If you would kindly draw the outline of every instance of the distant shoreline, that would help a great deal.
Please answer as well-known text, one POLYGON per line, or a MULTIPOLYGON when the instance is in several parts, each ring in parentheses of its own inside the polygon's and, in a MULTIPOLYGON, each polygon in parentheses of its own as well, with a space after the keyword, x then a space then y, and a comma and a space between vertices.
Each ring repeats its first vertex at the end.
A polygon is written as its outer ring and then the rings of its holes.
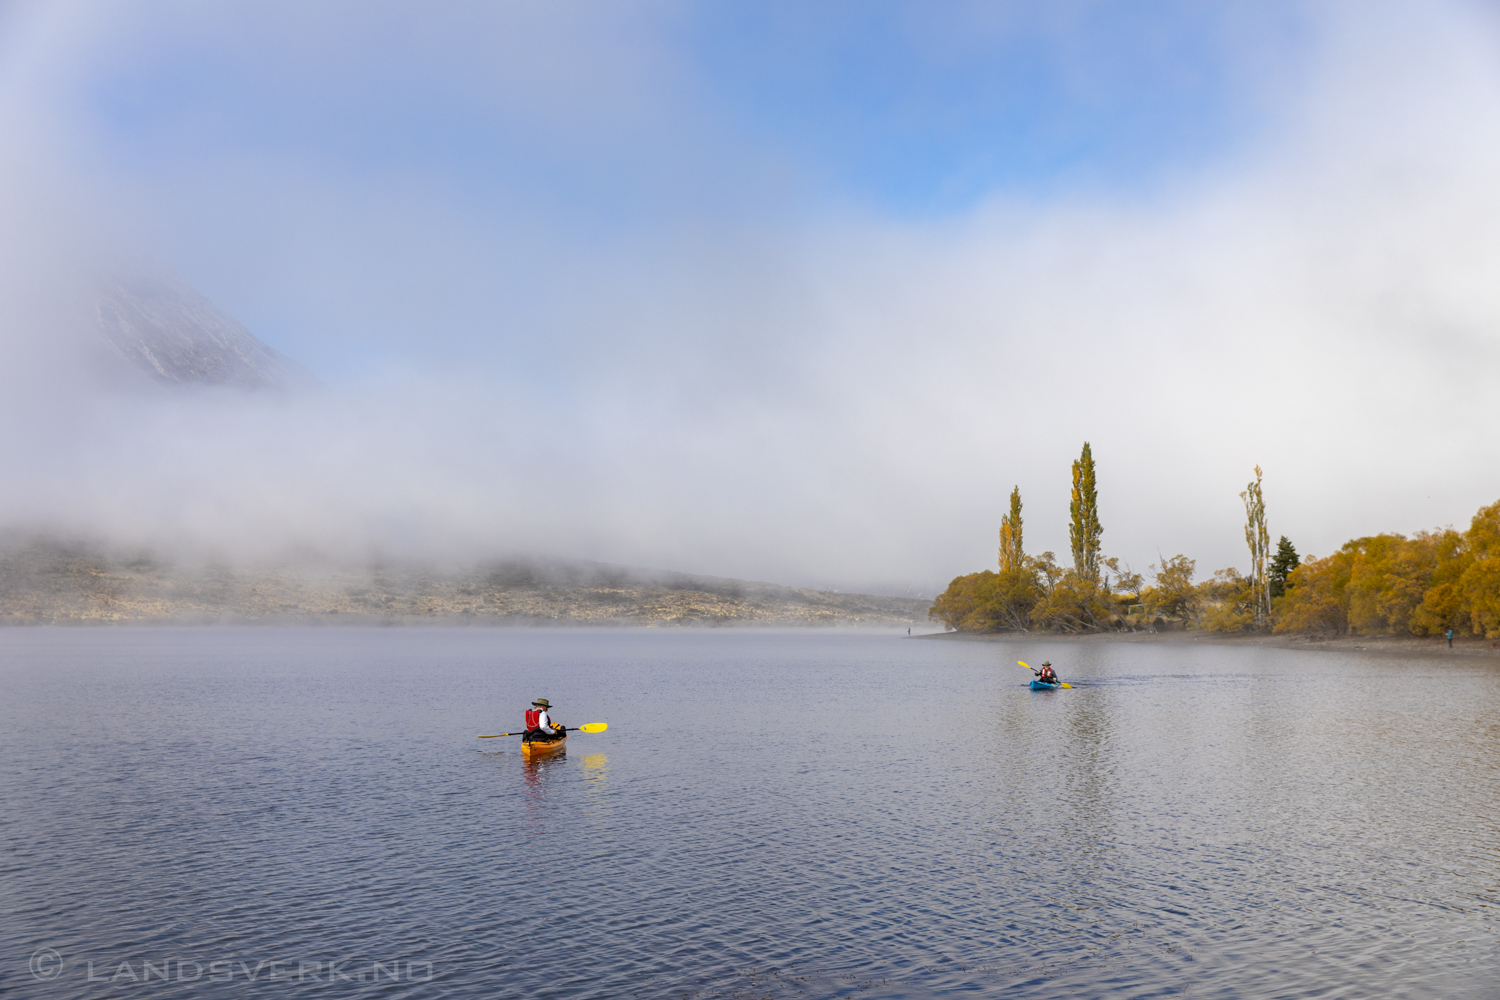
POLYGON ((1500 641, 1474 637, 1455 637, 1452 649, 1448 648, 1446 640, 1440 637, 1357 635, 1323 639, 1304 636, 1214 633, 1194 630, 1190 631, 1082 633, 1070 634, 1047 632, 976 633, 942 632, 911 636, 916 639, 981 642, 1022 642, 1033 645, 1095 643, 1189 644, 1255 646, 1304 651, 1334 651, 1394 654, 1405 656, 1481 657, 1500 658, 1500 641))
POLYGON ((446 571, 417 564, 390 563, 358 569, 236 568, 226 565, 180 566, 139 553, 117 553, 101 545, 69 544, 42 538, 0 540, 0 627, 233 626, 622 627, 915 627, 925 622, 931 602, 925 599, 823 591, 590 562, 517 557, 446 571))

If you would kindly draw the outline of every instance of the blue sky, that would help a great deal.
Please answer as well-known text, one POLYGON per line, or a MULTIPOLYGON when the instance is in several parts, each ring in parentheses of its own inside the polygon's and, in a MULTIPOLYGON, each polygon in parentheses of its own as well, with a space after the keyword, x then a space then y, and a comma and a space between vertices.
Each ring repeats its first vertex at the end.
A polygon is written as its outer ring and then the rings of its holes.
MULTIPOLYGON (((1092 441, 1107 490, 1105 549, 1139 567, 1181 550, 1206 571, 1243 561, 1238 494, 1257 462, 1266 468, 1272 529, 1319 553, 1359 533, 1459 522, 1500 493, 1500 455, 1478 401, 1500 366, 1500 304, 1489 276, 1500 263, 1500 148, 1500 35, 1489 9, 1472 3, 681 3, 634 4, 109 3, 12 5, 0 20, 0 178, 12 276, 94 260, 106 247, 175 272, 330 385, 327 396, 283 410, 198 401, 112 414, 41 451, 92 471, 89 487, 42 465, 0 521, 42 512, 147 540, 194 528, 204 545, 237 536, 346 553, 395 543, 460 553, 514 547, 790 582, 931 587, 991 561, 999 512, 1013 484, 1030 500, 1031 549, 1065 550, 1067 469, 1083 440, 1092 441), (1389 454, 1423 455, 1437 482, 1389 476, 1389 454), (210 449, 226 463, 182 481, 210 449), (125 428, 162 427, 149 448, 125 428)), ((7 350, 47 340, 11 302, 7 350)))
MULTIPOLYGON (((288 307, 285 288, 237 289, 231 277, 273 256, 288 227, 349 228, 339 209, 369 220, 392 199, 424 201, 410 212, 444 215, 460 227, 514 311, 556 277, 578 246, 657 246, 714 232, 727 243, 843 215, 917 223, 961 220, 995 198, 1042 205, 1085 198, 1148 202, 1251 151, 1276 124, 1277 102, 1307 71, 1317 24, 1294 4, 788 4, 620 4, 601 17, 589 6, 320 6, 313 15, 290 5, 147 5, 113 13, 111 28, 80 44, 77 69, 58 88, 81 158, 102 165, 165 233, 158 255, 231 307, 267 339, 333 378, 411 351, 410 320, 384 308, 340 332, 338 318, 288 307), (287 221, 288 188, 326 188, 287 221), (230 233, 262 261, 251 266, 223 249, 230 233)), ((478 349, 459 335, 456 351, 478 349)))
POLYGON ((1043 199, 1081 187, 1116 194, 1151 194, 1167 179, 1241 151, 1264 128, 1265 94, 1250 69, 1259 62, 1296 74, 1307 24, 1294 5, 1121 4, 775 4, 704 5, 706 16, 686 31, 694 61, 719 110, 755 141, 788 151, 822 197, 847 199, 884 213, 915 215, 959 213, 998 193, 1043 199))
MULTIPOLYGON (((631 219, 645 199, 732 203, 740 169, 781 166, 798 212, 829 202, 902 217, 959 214, 997 194, 1046 199, 1081 189, 1123 195, 1157 193, 1164 182, 1242 151, 1266 131, 1269 102, 1306 72, 1314 21, 1296 4, 1095 3, 1089 4, 742 3, 620 6, 612 19, 624 40, 569 37, 575 23, 540 32, 531 19, 481 15, 494 34, 544 35, 558 73, 494 74, 482 46, 436 44, 406 31, 427 18, 415 8, 381 6, 346 39, 330 36, 372 9, 325 6, 328 16, 310 21, 281 6, 205 7, 119 19, 135 46, 111 51, 77 81, 82 121, 105 155, 141 172, 158 172, 163 163, 245 153, 331 161, 357 176, 412 169, 454 185, 479 206, 496 176, 514 179, 566 206, 631 219), (604 78, 586 79, 555 119, 548 114, 559 80, 600 49, 618 62, 604 78), (660 190, 651 182, 674 170, 713 172, 732 191, 660 190), (611 52, 644 35, 645 54, 611 52)), ((438 30, 462 33, 464 6, 440 7, 438 30)))

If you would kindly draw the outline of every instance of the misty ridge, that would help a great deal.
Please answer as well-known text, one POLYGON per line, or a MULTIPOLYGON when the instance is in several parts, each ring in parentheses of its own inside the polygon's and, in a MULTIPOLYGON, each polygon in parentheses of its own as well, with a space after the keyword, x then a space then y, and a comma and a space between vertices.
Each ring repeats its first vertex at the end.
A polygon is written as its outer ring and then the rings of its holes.
MULTIPOLYGON (((906 595, 936 593, 935 582, 918 577, 888 579, 850 563, 820 557, 839 543, 814 523, 780 520, 775 534, 748 551, 731 524, 768 511, 766 491, 746 493, 649 424, 620 415, 620 402, 545 397, 527 371, 478 366, 466 374, 390 370, 330 387, 179 278, 158 269, 75 267, 65 258, 33 267, 31 287, 8 296, 9 322, 0 341, 11 362, 0 366, 0 416, 23 431, 0 444, 8 480, 0 496, 0 529, 65 545, 87 542, 149 552, 153 559, 177 565, 211 562, 239 567, 294 565, 356 570, 387 561, 458 568, 526 553, 630 566, 665 565, 690 574, 779 581, 802 588, 906 595)), ((752 478, 737 448, 688 425, 690 446, 752 478)))
POLYGON ((102 340, 124 365, 146 376, 151 382, 166 386, 201 385, 228 386, 252 390, 291 390, 316 388, 319 383, 310 371, 258 339, 247 329, 179 279, 117 276, 97 281, 94 293, 95 313, 102 340))
MULTIPOLYGON (((376 555, 360 560, 309 552, 245 559, 183 546, 129 547, 107 539, 12 527, 0 535, 0 622, 14 624, 250 623, 815 625, 907 624, 925 620, 927 600, 829 593, 765 583, 534 555, 495 556, 473 561, 376 555)), ((84 337, 85 352, 114 390, 173 394, 208 388, 291 397, 322 388, 311 371, 266 344, 178 278, 114 276, 91 284, 93 326, 84 337)))
POLYGON ((142 551, 128 552, 99 543, 67 543, 11 533, 0 538, 0 625, 229 624, 687 626, 908 626, 926 622, 928 600, 829 593, 770 584, 541 557, 518 557, 457 569, 387 561, 362 569, 290 564, 246 569, 219 563, 173 564, 142 551))

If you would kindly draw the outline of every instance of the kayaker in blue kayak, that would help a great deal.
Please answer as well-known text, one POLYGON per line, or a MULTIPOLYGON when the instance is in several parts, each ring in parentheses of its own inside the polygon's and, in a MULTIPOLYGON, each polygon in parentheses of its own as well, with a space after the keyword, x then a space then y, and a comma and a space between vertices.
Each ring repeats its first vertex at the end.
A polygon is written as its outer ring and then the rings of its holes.
POLYGON ((565 728, 553 722, 548 711, 551 705, 547 698, 539 698, 532 702, 533 708, 526 711, 525 716, 526 731, 522 742, 549 741, 560 738, 565 732, 565 728))
POLYGON ((1037 672, 1037 679, 1043 683, 1056 684, 1060 682, 1049 661, 1044 661, 1037 672))

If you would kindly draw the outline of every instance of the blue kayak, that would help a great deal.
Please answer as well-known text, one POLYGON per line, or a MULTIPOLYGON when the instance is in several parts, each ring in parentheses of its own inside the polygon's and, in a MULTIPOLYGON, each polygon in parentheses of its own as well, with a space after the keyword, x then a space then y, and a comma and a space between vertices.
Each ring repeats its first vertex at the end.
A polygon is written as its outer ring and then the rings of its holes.
POLYGON ((1030 683, 1031 690, 1055 690, 1061 687, 1061 683, 1048 683, 1033 679, 1030 683))

